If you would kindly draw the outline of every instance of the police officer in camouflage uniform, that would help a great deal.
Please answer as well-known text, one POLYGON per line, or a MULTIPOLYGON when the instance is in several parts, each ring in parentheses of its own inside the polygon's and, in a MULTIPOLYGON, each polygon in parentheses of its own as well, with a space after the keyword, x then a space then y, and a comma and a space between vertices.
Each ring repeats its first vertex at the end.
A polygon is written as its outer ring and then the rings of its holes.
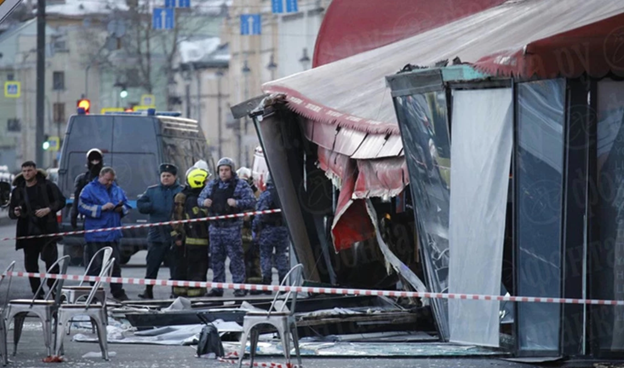
MULTIPOLYGON (((198 197, 198 205, 208 208, 211 215, 222 215, 238 213, 253 209, 257 203, 250 186, 244 180, 240 180, 236 174, 234 160, 224 157, 217 162, 217 169, 219 177, 209 182, 198 197)), ((246 278, 242 241, 242 218, 222 220, 214 220, 209 222, 209 232, 210 254, 213 273, 213 282, 225 282, 225 258, 230 257, 230 270, 234 283, 244 283, 246 278)), ((211 289, 208 296, 223 296, 223 289, 211 289)), ((246 290, 235 290, 234 296, 246 296, 246 290)))
MULTIPOLYGON (((246 273, 246 284, 262 284, 262 276, 260 264, 260 259, 259 248, 257 242, 257 238, 252 230, 252 224, 254 216, 245 216, 243 220, 242 235, 242 240, 246 273)), ((256 199, 258 198, 261 193, 255 185, 251 169, 244 167, 242 167, 236 171, 239 179, 244 180, 249 184, 256 199)), ((263 292, 257 290, 253 290, 249 292, 252 295, 258 295, 263 292)))
MULTIPOLYGON (((261 266, 264 284, 270 285, 272 281, 273 253, 275 249, 275 265, 278 271, 279 282, 281 283, 283 279, 290 269, 289 258, 289 234, 281 212, 274 214, 268 214, 256 215, 254 219, 253 228, 257 235, 260 249, 261 266)), ((269 175, 266 182, 266 190, 261 194, 257 204, 257 210, 261 211, 280 208, 280 204, 275 187, 269 175)))

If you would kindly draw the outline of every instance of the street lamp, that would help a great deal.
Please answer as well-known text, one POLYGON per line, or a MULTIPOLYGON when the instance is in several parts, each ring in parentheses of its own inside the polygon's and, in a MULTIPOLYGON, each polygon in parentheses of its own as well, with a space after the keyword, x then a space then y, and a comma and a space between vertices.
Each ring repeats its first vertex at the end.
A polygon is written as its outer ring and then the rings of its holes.
POLYGON ((274 56, 275 55, 271 54, 269 64, 267 65, 267 69, 270 71, 271 75, 271 80, 275 80, 275 70, 277 69, 277 65, 274 60, 274 56))
POLYGON ((299 61, 302 65, 304 71, 308 69, 310 62, 311 61, 308 55, 307 48, 303 48, 303 52, 302 56, 299 60, 299 61))
MULTIPOLYGON (((121 90, 119 94, 119 96, 121 99, 125 99, 128 95, 126 83, 116 82, 113 87, 119 87, 121 90)), ((119 100, 117 100, 117 105, 119 105, 119 100)))
POLYGON ((251 72, 251 70, 248 65, 248 60, 244 60, 244 64, 242 69, 242 73, 246 76, 251 72))
POLYGON ((218 154, 219 158, 223 157, 222 154, 222 93, 221 95, 222 87, 222 78, 224 75, 223 69, 219 68, 215 74, 217 78, 217 83, 218 83, 217 87, 218 91, 217 96, 218 102, 217 100, 218 108, 218 154))
MULTIPOLYGON (((249 98, 249 74, 252 72, 248 65, 248 60, 245 58, 244 63, 242 70, 244 77, 244 101, 247 101, 249 98)), ((245 146, 245 165, 249 167, 249 152, 247 144, 245 146)), ((244 133, 246 138, 248 131, 248 119, 245 115, 244 126, 244 133)), ((240 132, 240 128, 238 133, 239 141, 239 156, 242 152, 242 138, 240 132)), ((243 162, 242 161, 239 157, 239 162, 243 162)))
POLYGON ((182 69, 182 77, 185 82, 185 90, 186 112, 186 117, 190 119, 191 117, 191 110, 190 89, 190 84, 192 80, 192 76, 191 73, 190 68, 191 67, 182 69))

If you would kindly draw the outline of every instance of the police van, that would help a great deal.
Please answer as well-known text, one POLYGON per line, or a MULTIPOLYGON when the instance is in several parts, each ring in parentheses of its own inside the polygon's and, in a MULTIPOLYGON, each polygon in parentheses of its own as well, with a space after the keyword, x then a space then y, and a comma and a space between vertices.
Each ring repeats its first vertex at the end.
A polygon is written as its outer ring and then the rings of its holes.
MULTIPOLYGON (((180 183, 184 181, 183 174, 197 161, 202 159, 208 162, 214 173, 214 161, 211 155, 207 141, 197 121, 178 117, 180 113, 157 112, 153 109, 143 112, 97 115, 85 114, 83 109, 79 109, 78 114, 70 117, 61 151, 61 157, 59 165, 58 186, 68 201, 61 215, 61 231, 71 231, 71 209, 74 199, 74 181, 78 175, 87 171, 86 162, 86 152, 94 147, 100 149, 104 156, 104 166, 112 166, 116 172, 116 182, 125 192, 130 204, 133 208, 128 215, 121 220, 123 225, 140 225, 148 222, 148 215, 140 214, 135 203, 147 187, 159 183, 158 167, 162 162, 172 163, 178 167, 180 183)), ((140 250, 147 249, 147 228, 124 230, 120 246, 121 250, 121 264, 127 263, 131 256, 140 250)), ((84 234, 69 236, 65 236, 62 242, 64 246, 64 254, 71 256, 73 265, 82 262, 84 234)), ((83 218, 79 215, 78 222, 79 229, 83 228, 83 218)))

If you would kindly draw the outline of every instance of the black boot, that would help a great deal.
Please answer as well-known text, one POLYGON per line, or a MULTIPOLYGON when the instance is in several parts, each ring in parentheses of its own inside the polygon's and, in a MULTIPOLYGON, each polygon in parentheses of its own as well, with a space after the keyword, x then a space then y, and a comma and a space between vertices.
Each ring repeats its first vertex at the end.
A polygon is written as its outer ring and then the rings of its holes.
MULTIPOLYGON (((268 277, 263 277, 262 283, 270 286, 272 282, 272 278, 270 276, 268 277)), ((263 291, 263 293, 267 295, 271 295, 272 293, 272 291, 263 291)))
POLYGON ((247 295, 247 290, 243 290, 239 289, 234 291, 234 296, 237 297, 243 297, 247 295))
POLYGON ((142 294, 138 294, 139 298, 146 299, 154 299, 153 294, 153 285, 146 285, 146 287, 142 294))
POLYGON ((222 297, 223 295, 223 290, 221 289, 212 289, 205 295, 208 297, 222 297))

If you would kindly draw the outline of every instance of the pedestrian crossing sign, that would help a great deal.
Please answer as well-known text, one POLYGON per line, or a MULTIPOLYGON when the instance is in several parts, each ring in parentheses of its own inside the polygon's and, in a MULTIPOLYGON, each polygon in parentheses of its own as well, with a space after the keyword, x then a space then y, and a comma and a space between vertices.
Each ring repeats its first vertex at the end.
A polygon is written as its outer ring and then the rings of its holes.
POLYGON ((155 96, 151 94, 141 95, 141 104, 142 106, 146 106, 155 107, 155 96))
POLYGON ((19 98, 21 95, 21 83, 16 81, 6 81, 4 87, 4 91, 5 97, 10 98, 19 98))

